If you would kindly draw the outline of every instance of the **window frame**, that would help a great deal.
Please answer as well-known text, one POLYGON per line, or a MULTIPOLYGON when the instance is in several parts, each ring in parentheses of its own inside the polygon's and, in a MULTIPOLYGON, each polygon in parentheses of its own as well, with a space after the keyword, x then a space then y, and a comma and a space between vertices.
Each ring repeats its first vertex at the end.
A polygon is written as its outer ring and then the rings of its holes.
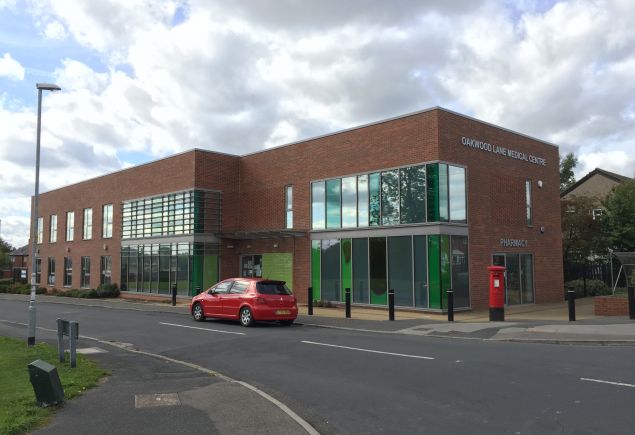
POLYGON ((107 239, 113 237, 113 231, 114 211, 113 204, 111 203, 109 204, 104 204, 102 207, 102 238, 107 239))
POLYGON ((80 288, 85 289, 90 288, 91 266, 91 256, 81 256, 81 269, 80 288))
POLYGON ((529 228, 533 226, 533 203, 532 180, 526 178, 525 183, 525 214, 526 224, 529 228))
POLYGON ((286 185, 285 188, 285 229, 293 229, 293 185, 286 185))
POLYGON ((92 240, 93 217, 92 208, 83 208, 83 240, 92 240))
POLYGON ((50 215, 50 220, 49 225, 50 223, 49 234, 49 243, 56 243, 57 241, 57 214, 54 214, 50 215))
POLYGON ((36 229, 36 244, 42 244, 43 242, 44 229, 43 228, 43 216, 42 218, 41 216, 37 218, 36 229))
POLYGON ((55 284, 55 274, 56 264, 55 257, 48 257, 47 279, 47 285, 52 286, 56 285, 55 284))
POLYGON ((66 214, 66 236, 65 241, 70 242, 70 241, 74 241, 75 219, 74 220, 75 215, 74 211, 67 211, 66 214), (69 224, 70 221, 70 226, 69 224))

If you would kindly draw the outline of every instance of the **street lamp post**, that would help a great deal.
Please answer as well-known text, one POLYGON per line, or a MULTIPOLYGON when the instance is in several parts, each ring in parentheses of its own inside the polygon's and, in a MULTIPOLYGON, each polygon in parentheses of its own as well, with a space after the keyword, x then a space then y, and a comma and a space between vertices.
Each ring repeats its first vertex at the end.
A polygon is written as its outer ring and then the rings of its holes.
POLYGON ((36 315, 36 291, 37 287, 36 278, 37 270, 36 251, 38 231, 37 225, 38 221, 39 170, 40 168, 40 147, 41 125, 41 114, 42 90, 54 91, 58 91, 62 89, 55 84, 43 83, 37 83, 36 87, 38 90, 38 108, 37 125, 36 158, 35 188, 32 215, 32 248, 31 252, 32 258, 31 289, 29 307, 29 316, 27 345, 32 347, 35 343, 36 315))

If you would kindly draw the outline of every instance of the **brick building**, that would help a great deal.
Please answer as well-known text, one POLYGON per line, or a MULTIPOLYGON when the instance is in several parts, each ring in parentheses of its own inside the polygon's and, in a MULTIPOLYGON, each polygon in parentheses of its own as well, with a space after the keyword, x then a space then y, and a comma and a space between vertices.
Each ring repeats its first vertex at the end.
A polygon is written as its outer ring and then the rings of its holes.
POLYGON ((559 300, 563 295, 559 195, 558 148, 550 144, 440 108, 434 108, 246 155, 230 155, 197 149, 41 194, 37 239, 43 279, 50 287, 95 287, 104 282, 118 283, 125 294, 167 294, 174 283, 180 295, 189 295, 222 279, 237 276, 260 276, 286 280, 304 302, 308 285, 314 288, 315 299, 341 301, 345 288, 351 288, 354 304, 386 305, 388 288, 394 289, 397 306, 436 310, 445 309, 447 289, 454 288, 456 307, 477 308, 488 306, 488 264, 506 265, 507 304, 536 303, 559 300))

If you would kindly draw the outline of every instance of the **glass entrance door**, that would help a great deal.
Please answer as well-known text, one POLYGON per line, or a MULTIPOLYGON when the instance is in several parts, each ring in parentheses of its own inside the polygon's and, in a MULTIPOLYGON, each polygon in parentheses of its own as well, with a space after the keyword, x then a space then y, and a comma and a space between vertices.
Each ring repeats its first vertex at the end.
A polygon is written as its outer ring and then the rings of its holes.
POLYGON ((534 302, 533 262, 533 254, 503 253, 498 253, 492 255, 492 263, 493 265, 506 267, 505 278, 505 290, 506 288, 505 303, 508 305, 512 305, 530 303, 534 302))
POLYGON ((241 263, 241 277, 262 277, 262 255, 248 255, 242 256, 241 263))

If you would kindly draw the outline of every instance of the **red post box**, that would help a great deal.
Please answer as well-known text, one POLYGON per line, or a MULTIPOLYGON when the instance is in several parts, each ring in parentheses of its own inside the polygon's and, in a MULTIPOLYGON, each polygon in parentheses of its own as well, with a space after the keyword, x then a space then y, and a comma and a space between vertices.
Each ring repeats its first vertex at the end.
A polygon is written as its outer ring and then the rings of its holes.
POLYGON ((505 282, 505 272, 506 268, 501 266, 488 266, 489 276, 489 301, 490 299, 489 307, 490 321, 504 321, 505 282))

